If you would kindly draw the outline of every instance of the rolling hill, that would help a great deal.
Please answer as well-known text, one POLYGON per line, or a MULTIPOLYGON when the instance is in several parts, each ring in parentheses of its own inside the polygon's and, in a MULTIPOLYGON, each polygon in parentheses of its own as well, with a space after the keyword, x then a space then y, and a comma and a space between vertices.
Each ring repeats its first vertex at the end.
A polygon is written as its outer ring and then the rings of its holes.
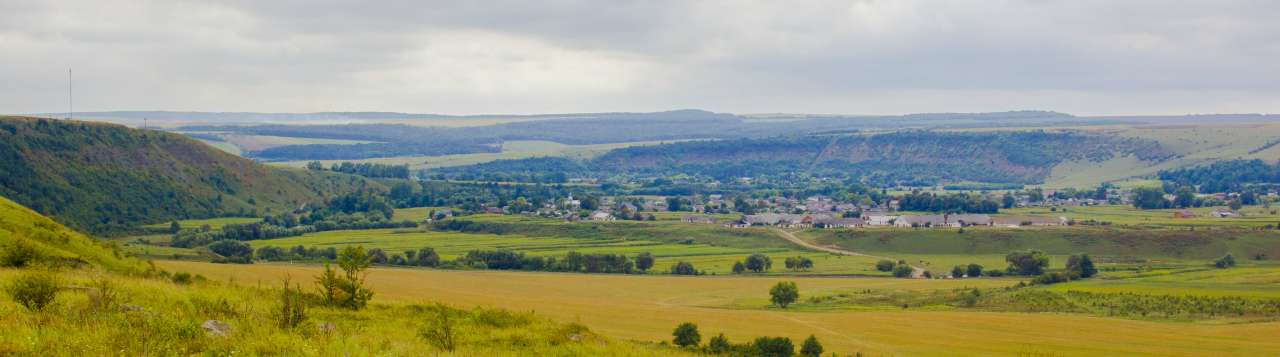
POLYGON ((121 252, 111 246, 72 230, 38 213, 0 196, 0 247, 4 247, 5 254, 9 254, 16 244, 31 248, 41 258, 75 265, 86 264, 112 271, 125 273, 140 272, 147 267, 141 261, 123 256, 121 252))
POLYGON ((310 202, 321 202, 325 196, 366 187, 381 188, 380 184, 355 176, 266 166, 224 152, 182 135, 157 131, 132 129, 119 125, 74 121, 18 117, 0 117, 0 194, 73 228, 98 234, 110 234, 126 231, 139 224, 179 219, 253 214, 260 211, 286 209, 310 202))
POLYGON ((1070 131, 960 132, 904 131, 874 135, 819 135, 707 141, 695 141, 617 149, 585 162, 545 158, 499 161, 473 166, 432 170, 441 173, 488 177, 505 175, 509 177, 546 175, 556 171, 570 175, 605 177, 619 173, 629 173, 643 176, 683 174, 707 176, 723 181, 744 177, 776 176, 799 172, 824 177, 857 179, 879 185, 931 185, 939 183, 967 181, 1026 184, 1042 183, 1058 164, 1076 161, 1099 162, 1125 157, 1145 162, 1161 162, 1175 155, 1155 141, 1070 131))

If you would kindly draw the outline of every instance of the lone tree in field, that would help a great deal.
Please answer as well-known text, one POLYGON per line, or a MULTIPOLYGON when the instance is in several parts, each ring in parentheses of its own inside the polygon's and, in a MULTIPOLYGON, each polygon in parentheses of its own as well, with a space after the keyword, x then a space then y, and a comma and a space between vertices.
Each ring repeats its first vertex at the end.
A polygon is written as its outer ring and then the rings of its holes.
POLYGON ((1049 264, 1049 257, 1043 252, 1036 250, 1029 250, 1025 251, 1017 251, 1009 253, 1006 257, 1006 260, 1009 264, 1009 270, 1014 274, 1028 276, 1040 275, 1049 264))
POLYGON ((732 272, 735 274, 739 274, 744 273, 746 269, 744 264, 740 261, 736 262, 735 262, 732 268, 732 272))
POLYGON ((801 347, 800 351, 800 355, 810 357, 820 357, 825 348, 821 345, 818 341, 814 335, 810 335, 808 338, 803 341, 801 347))
POLYGON ((677 326, 673 333, 673 343, 682 347, 696 347, 700 342, 701 338, 696 324, 690 322, 686 322, 677 326))
POLYGON ((1074 255, 1070 256, 1067 262, 1067 270, 1076 274, 1081 278, 1088 278, 1097 274, 1097 270, 1088 254, 1081 254, 1079 255, 1074 255))
POLYGON ((759 253, 755 253, 746 258, 744 265, 747 269, 757 273, 760 273, 766 271, 771 268, 771 260, 768 256, 759 253))
POLYGON ((652 267, 654 263, 654 258, 651 253, 647 252, 642 252, 637 255, 635 259, 635 267, 642 272, 646 271, 652 267))
POLYGON ((790 304, 796 301, 799 297, 798 286, 793 282, 779 282, 770 289, 771 301, 773 304, 785 309, 790 304))
POLYGON ((372 297, 374 292, 364 286, 364 271, 370 267, 371 261, 362 246, 349 246, 344 248, 337 257, 338 266, 344 273, 340 276, 327 262, 321 275, 315 280, 325 304, 356 310, 363 308, 372 297))

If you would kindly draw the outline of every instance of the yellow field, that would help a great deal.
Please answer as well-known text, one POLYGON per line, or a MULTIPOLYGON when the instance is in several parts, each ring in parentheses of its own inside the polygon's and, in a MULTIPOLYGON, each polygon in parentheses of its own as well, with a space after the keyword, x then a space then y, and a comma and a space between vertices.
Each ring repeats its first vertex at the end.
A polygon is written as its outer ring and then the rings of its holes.
MULTIPOLYGON (((917 290, 1007 286, 1015 280, 913 280, 876 278, 673 277, 667 276, 635 276, 375 268, 369 277, 377 301, 440 301, 463 306, 480 305, 532 311, 558 320, 581 322, 610 337, 648 341, 668 340, 675 325, 687 321, 696 322, 705 337, 723 331, 731 341, 741 342, 759 335, 779 335, 799 339, 814 333, 831 353, 903 356, 981 356, 1004 355, 1062 356, 1183 356, 1228 355, 1260 356, 1280 354, 1280 323, 1228 324, 1156 322, 1055 314, 998 313, 959 311, 838 311, 802 312, 763 308, 768 288, 777 281, 796 280, 803 300, 807 295, 868 289, 917 290), (762 308, 742 308, 756 304, 762 308)), ((157 264, 168 270, 198 273, 215 280, 254 285, 270 285, 287 275, 301 280, 316 275, 319 267, 272 264, 233 266, 192 262, 161 261, 157 264)))

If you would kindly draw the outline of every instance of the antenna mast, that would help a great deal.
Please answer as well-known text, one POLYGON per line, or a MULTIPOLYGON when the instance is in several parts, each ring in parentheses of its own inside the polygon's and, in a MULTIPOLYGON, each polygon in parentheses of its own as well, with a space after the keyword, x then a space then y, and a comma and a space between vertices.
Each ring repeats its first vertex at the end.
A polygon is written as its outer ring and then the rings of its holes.
POLYGON ((68 68, 68 119, 72 119, 74 111, 73 110, 73 98, 72 83, 73 85, 72 78, 72 72, 71 68, 68 68))

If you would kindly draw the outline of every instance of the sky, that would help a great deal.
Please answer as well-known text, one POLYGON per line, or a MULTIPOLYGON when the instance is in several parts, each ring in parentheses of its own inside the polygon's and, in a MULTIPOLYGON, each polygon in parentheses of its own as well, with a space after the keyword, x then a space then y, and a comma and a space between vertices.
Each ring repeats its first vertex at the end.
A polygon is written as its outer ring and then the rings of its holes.
POLYGON ((1280 113, 1280 1, 1092 1, 1088 0, 964 1, 378 1, 72 1, 0 0, 0 114, 66 111, 68 68, 72 70, 76 111, 141 110, 296 112, 339 111, 388 111, 450 114, 645 111, 697 108, 719 112, 879 114, 1045 110, 1090 115, 1233 113, 1280 113))

